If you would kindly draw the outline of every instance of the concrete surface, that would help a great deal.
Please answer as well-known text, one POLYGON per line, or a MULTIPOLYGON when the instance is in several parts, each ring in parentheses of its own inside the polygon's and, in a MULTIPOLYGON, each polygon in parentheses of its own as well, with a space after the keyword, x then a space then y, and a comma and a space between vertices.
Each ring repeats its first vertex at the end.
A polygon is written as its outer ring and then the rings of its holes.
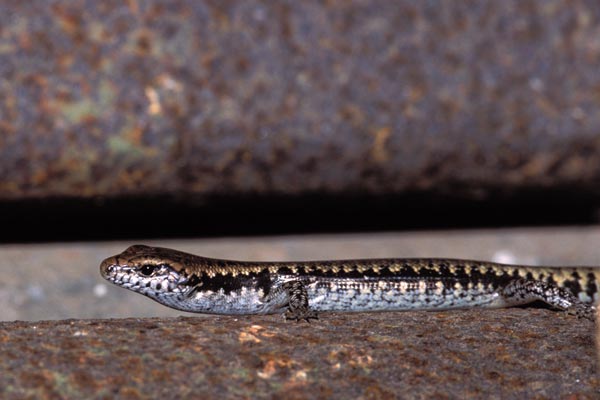
MULTIPOLYGON (((572 265, 600 265, 600 227, 566 227, 561 228, 443 231, 333 235, 321 235, 154 241, 141 241, 145 243, 176 248, 205 256, 246 260, 263 260, 267 261, 305 259, 392 257, 448 257, 477 259, 527 264, 572 265)), ((131 244, 139 241, 125 242, 106 242, 11 245, 0 246, 0 271, 4 272, 0 285, 0 320, 36 320, 78 318, 109 318, 182 315, 181 312, 170 310, 142 296, 111 285, 99 276, 98 267, 102 259, 122 251, 131 244)))

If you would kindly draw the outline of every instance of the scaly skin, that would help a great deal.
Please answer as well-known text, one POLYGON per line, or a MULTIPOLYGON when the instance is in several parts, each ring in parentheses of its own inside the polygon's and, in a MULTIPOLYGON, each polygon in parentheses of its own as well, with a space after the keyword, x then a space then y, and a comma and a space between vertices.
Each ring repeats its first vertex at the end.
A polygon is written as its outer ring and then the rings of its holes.
POLYGON ((595 307, 591 304, 598 301, 598 284, 600 280, 600 269, 589 267, 536 267, 508 265, 486 262, 449 259, 387 259, 287 262, 249 262, 213 259, 164 248, 134 245, 117 255, 104 260, 100 267, 102 276, 115 284, 145 295, 164 305, 184 311, 220 314, 263 314, 284 312, 287 318, 296 320, 316 318, 319 311, 359 311, 436 310, 481 307, 497 308, 513 306, 542 301, 555 308, 589 319, 594 319, 595 307))

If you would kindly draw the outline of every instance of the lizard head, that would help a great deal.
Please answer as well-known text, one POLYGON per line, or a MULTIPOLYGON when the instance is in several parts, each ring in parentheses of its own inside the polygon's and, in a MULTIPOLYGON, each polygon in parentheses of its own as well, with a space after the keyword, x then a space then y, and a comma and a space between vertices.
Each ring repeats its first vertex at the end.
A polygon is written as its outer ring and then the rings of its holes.
POLYGON ((182 266, 181 260, 185 253, 178 252, 161 248, 142 245, 133 245, 120 254, 105 259, 100 266, 100 274, 109 281, 117 285, 145 295, 154 299, 180 294, 186 290, 189 279, 182 266))
POLYGON ((140 245, 134 245, 119 254, 105 259, 100 266, 100 274, 106 279, 116 285, 144 295, 162 304, 179 310, 212 313, 222 310, 235 310, 237 295, 247 296, 240 301, 258 301, 254 298, 248 300, 248 296, 261 296, 269 290, 271 283, 269 271, 258 264, 246 264, 234 261, 206 258, 170 249, 140 245))

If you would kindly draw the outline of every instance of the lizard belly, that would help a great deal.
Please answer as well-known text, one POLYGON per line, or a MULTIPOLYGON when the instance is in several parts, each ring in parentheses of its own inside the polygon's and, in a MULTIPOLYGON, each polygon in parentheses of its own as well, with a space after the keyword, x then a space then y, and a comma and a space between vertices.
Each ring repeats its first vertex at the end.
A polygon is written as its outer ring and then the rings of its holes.
POLYGON ((276 304, 272 302, 265 302, 263 292, 254 288, 243 288, 238 291, 226 292, 222 290, 214 291, 198 291, 189 296, 184 295, 180 296, 170 296, 155 300, 161 303, 183 311, 204 313, 225 314, 265 314, 281 312, 285 309, 285 305, 276 304))
POLYGON ((450 289, 441 281, 433 282, 410 280, 383 281, 375 282, 367 280, 341 281, 331 280, 326 282, 321 281, 307 286, 310 308, 316 311, 362 311, 409 310, 414 309, 427 310, 475 307, 489 307, 498 302, 500 295, 490 287, 478 286, 450 289))

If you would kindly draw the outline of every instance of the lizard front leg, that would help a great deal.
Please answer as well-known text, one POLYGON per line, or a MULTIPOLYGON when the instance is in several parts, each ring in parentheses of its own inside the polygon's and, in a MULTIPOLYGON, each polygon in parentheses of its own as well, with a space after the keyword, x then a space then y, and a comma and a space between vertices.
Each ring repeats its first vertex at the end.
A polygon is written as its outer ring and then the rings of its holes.
POLYGON ((287 293, 288 303, 287 309, 284 315, 285 319, 298 321, 303 320, 310 322, 310 319, 318 319, 318 314, 314 311, 310 310, 308 300, 308 294, 305 285, 299 281, 289 281, 282 284, 282 289, 287 293))

